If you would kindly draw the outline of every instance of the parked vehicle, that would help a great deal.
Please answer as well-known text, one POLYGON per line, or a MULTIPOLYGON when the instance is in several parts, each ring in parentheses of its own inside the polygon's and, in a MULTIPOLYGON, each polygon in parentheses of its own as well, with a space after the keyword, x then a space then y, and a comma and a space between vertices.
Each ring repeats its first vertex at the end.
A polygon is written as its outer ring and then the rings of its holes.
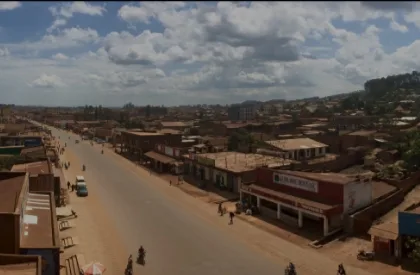
POLYGON ((86 184, 87 183, 79 183, 77 186, 76 195, 80 197, 84 197, 88 196, 88 190, 86 184))
POLYGON ((359 250, 357 257, 358 260, 367 261, 372 261, 374 258, 374 252, 367 252, 363 250, 359 250))
POLYGON ((76 195, 81 197, 88 196, 88 191, 87 186, 85 180, 83 176, 76 176, 76 195))

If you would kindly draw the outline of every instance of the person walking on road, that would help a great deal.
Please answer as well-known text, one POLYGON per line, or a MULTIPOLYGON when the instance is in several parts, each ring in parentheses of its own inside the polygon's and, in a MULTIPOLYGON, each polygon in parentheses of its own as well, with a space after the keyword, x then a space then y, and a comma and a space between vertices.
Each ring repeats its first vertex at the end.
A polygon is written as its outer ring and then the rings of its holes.
POLYGON ((172 180, 169 181, 170 185, 171 187, 172 185, 172 180))
POLYGON ((71 185, 69 181, 67 183, 68 190, 70 190, 70 185, 71 185))
POLYGON ((223 212, 222 203, 220 202, 218 206, 218 213, 221 215, 219 216, 223 216, 223 212))
POLYGON ((229 224, 232 225, 233 223, 234 213, 232 211, 230 212, 229 213, 230 220, 229 224))

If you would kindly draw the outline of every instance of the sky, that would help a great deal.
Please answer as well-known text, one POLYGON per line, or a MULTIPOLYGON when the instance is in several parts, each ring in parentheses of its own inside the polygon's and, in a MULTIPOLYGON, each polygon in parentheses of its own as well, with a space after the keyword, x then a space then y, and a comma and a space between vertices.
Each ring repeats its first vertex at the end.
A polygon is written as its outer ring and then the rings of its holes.
POLYGON ((63 106, 87 105, 121 106, 129 102, 139 105, 231 104, 248 100, 292 99, 316 96, 320 97, 363 89, 363 83, 369 79, 420 70, 420 5, 413 2, 202 2, 0 2, 0 104, 63 106))

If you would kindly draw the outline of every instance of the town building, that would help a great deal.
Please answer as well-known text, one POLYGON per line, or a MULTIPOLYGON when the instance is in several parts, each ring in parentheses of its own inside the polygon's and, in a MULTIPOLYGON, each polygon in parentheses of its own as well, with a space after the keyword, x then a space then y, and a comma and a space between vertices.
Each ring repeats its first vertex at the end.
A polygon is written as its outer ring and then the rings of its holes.
POLYGON ((301 229, 307 221, 311 227, 318 228, 322 228, 323 235, 325 236, 338 229, 342 228, 344 217, 355 212, 360 209, 369 205, 373 201, 372 188, 371 173, 364 176, 350 176, 334 173, 314 173, 285 170, 276 170, 268 168, 258 168, 255 182, 241 185, 240 193, 241 201, 245 201, 258 207, 262 214, 297 225, 301 229))
POLYGON ((11 168, 11 172, 27 172, 29 175, 29 192, 52 192, 54 195, 56 205, 60 205, 60 193, 61 184, 64 184, 63 179, 56 175, 60 174, 55 172, 59 169, 54 169, 53 165, 49 159, 45 160, 32 162, 21 164, 16 164, 11 168))
POLYGON ((138 159, 142 158, 145 153, 149 151, 154 151, 156 144, 162 144, 170 146, 181 146, 182 142, 182 134, 176 134, 157 132, 137 132, 131 131, 125 130, 127 131, 121 131, 121 151, 128 154, 133 156, 137 156, 138 159))
POLYGON ((275 115, 279 114, 283 112, 283 104, 279 103, 275 103, 277 104, 264 104, 262 107, 262 112, 266 115, 275 115))
POLYGON ((354 116, 343 116, 339 115, 341 116, 333 116, 330 121, 330 127, 334 127, 335 129, 342 130, 355 130, 364 129, 373 126, 374 124, 375 123, 379 121, 379 118, 375 116, 356 115, 354 116))
POLYGON ((174 147, 162 144, 156 144, 155 150, 145 153, 145 156, 151 160, 151 166, 156 170, 160 172, 169 172, 175 174, 183 174, 183 168, 182 155, 188 153, 188 148, 184 148, 174 147))
POLYGON ((278 151, 281 157, 288 159, 291 159, 299 161, 321 157, 323 157, 327 154, 328 145, 321 143, 309 138, 295 138, 291 139, 286 139, 266 141, 264 142, 271 147, 273 151, 278 151))
POLYGON ((184 155, 184 166, 185 174, 191 176, 194 180, 198 180, 200 184, 204 185, 208 183, 215 185, 219 189, 227 190, 234 193, 239 193, 241 184, 245 182, 250 182, 255 180, 255 171, 257 167, 267 166, 270 167, 280 167, 289 165, 294 161, 282 159, 277 157, 267 156, 259 154, 248 154, 236 152, 221 152, 217 153, 209 153, 201 154, 189 153, 188 155, 184 155))
POLYGON ((21 135, 19 136, 0 136, 0 146, 18 146, 33 147, 42 146, 43 144, 43 140, 42 136, 39 135, 37 136, 21 135))
POLYGON ((24 255, 0 254, 0 274, 5 274, 26 275, 28 274, 33 275, 42 275, 42 256, 24 255))
POLYGON ((54 197, 51 192, 30 192, 28 173, 22 172, 0 172, 0 234, 2 237, 0 244, 0 253, 7 254, 38 255, 45 261, 43 274, 48 275, 59 274, 60 266, 60 245, 54 197))
MULTIPOLYGON (((419 240, 420 238, 420 203, 416 202, 418 203, 412 205, 405 210, 398 213, 398 232, 400 243, 396 242, 388 241, 388 251, 392 252, 392 248, 396 250, 401 249, 401 258, 407 259, 414 249, 416 249, 412 243, 410 247, 410 239, 419 240)), ((400 253, 396 253, 397 257, 400 253)))
POLYGON ((228 119, 231 121, 243 121, 254 120, 256 115, 256 108, 254 104, 240 104, 236 105, 233 105, 228 108, 228 119))
POLYGON ((170 129, 176 130, 183 131, 186 129, 190 127, 191 126, 187 123, 182 121, 163 121, 159 123, 159 128, 170 129))

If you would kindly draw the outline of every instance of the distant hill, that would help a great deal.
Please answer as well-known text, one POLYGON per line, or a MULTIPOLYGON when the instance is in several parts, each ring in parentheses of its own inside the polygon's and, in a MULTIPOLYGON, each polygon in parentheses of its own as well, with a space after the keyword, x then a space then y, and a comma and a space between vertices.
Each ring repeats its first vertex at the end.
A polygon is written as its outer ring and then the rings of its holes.
POLYGON ((420 72, 414 71, 410 74, 408 73, 388 76, 386 77, 368 80, 364 85, 365 91, 366 91, 365 96, 367 100, 390 99, 396 96, 396 89, 400 93, 406 92, 420 94, 420 72))

